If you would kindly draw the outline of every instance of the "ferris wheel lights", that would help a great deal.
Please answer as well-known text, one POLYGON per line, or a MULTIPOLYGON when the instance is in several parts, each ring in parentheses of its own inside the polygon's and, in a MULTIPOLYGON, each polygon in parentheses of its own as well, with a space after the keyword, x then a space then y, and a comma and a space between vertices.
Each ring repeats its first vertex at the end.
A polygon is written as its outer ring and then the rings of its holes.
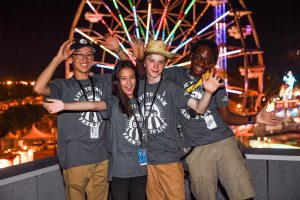
POLYGON ((86 38, 95 44, 96 44, 98 45, 103 49, 108 52, 112 55, 118 59, 120 58, 117 56, 118 55, 108 49, 102 45, 101 44, 99 45, 98 42, 86 34, 81 31, 77 28, 75 28, 75 31, 80 34, 84 37, 86 38))
POLYGON ((181 17, 179 21, 178 21, 173 29, 165 41, 166 44, 170 39, 180 24, 181 24, 182 20, 186 15, 192 6, 195 2, 195 0, 194 0, 192 1, 191 1, 187 8, 184 12, 184 16, 181 17))
POLYGON ((118 15, 122 25, 122 27, 124 30, 126 35, 129 42, 132 42, 131 38, 129 34, 128 30, 123 18, 121 13, 118 7, 118 5, 116 1, 117 0, 113 0, 113 3, 116 9, 117 9, 118 15))
POLYGON ((167 66, 167 68, 176 67, 186 66, 191 64, 191 61, 186 61, 188 62, 185 62, 177 64, 171 65, 172 66, 167 66))
POLYGON ((242 52, 242 50, 240 49, 232 51, 229 52, 221 53, 220 52, 219 57, 223 57, 234 54, 242 52))
POLYGON ((227 0, 207 0, 207 3, 213 6, 217 6, 227 3, 227 0))
POLYGON ((192 0, 194 1, 191 1, 187 8, 184 12, 184 15, 186 15, 189 11, 192 6, 195 2, 197 0, 192 0))
POLYGON ((244 92, 236 90, 228 89, 226 87, 226 90, 228 93, 241 94, 244 92))
POLYGON ((86 12, 84 16, 86 20, 87 20, 91 23, 98 23, 100 19, 101 20, 97 14, 89 13, 91 12, 86 12))
POLYGON ((94 65, 101 68, 103 68, 113 70, 114 68, 115 67, 107 65, 99 64, 94 65))
POLYGON ((180 19, 176 24, 171 32, 168 36, 166 40, 165 41, 166 44, 174 34, 174 33, 181 23, 183 21, 180 19))
POLYGON ((90 2, 89 0, 86 1, 87 3, 94 12, 96 12, 96 10, 90 2))
POLYGON ((236 15, 238 17, 242 17, 243 16, 252 14, 252 11, 246 10, 236 10, 235 12, 231 11, 229 15, 229 16, 233 16, 236 15))
MULTIPOLYGON (((99 13, 98 12, 90 2, 90 1, 87 0, 87 3, 89 6, 94 12, 98 19, 97 23, 100 20, 104 26, 108 29, 109 33, 113 34, 113 31, 109 28, 107 24, 104 20, 101 14, 99 13)), ((116 21, 120 24, 120 22, 118 18, 114 15, 106 4, 104 4, 106 9, 108 10, 110 14, 114 17, 116 21)), ((118 39, 119 43, 119 44, 125 53, 130 57, 128 53, 128 51, 120 41, 118 39)), ((90 38, 91 41, 94 39, 90 38)), ((126 29, 126 26, 125 27, 126 29)), ((118 56, 117 57, 118 59, 118 56)))
MULTIPOLYGON (((232 27, 228 28, 228 30, 227 30, 229 34, 229 36, 234 37, 236 39, 240 39, 241 37, 241 36, 240 32, 236 26, 230 26, 232 27)), ((252 27, 250 25, 246 25, 246 27, 242 27, 242 33, 244 38, 245 38, 250 35, 251 35, 252 31, 252 27)))
POLYGON ((231 12, 229 11, 228 11, 222 15, 215 20, 204 28, 198 32, 197 31, 197 35, 200 35, 201 34, 209 28, 221 20, 231 12))
POLYGON ((116 9, 118 10, 119 8, 118 9, 118 5, 116 1, 117 0, 113 0, 113 3, 116 9))
POLYGON ((148 8, 147 17, 146 32, 145 44, 147 44, 149 39, 149 33, 150 21, 151 7, 151 0, 148 0, 148 8))
POLYGON ((158 35, 162 26, 162 24, 164 20, 167 13, 168 8, 170 1, 171 0, 168 0, 168 2, 164 9, 163 13, 160 19, 159 25, 155 35, 154 40, 157 40, 158 35))
POLYGON ((134 16, 135 29, 137 38, 140 39, 139 31, 138 26, 138 21, 136 11, 136 7, 134 6, 132 6, 132 8, 134 16))
MULTIPOLYGON (((218 22, 230 13, 230 11, 228 11, 222 15, 208 25, 198 32, 197 32, 196 36, 197 34, 197 36, 201 34, 212 26, 218 22)), ((190 38, 185 41, 186 42, 181 43, 178 47, 173 50, 172 49, 172 53, 175 53, 185 45, 191 41, 192 41, 193 37, 190 38)))

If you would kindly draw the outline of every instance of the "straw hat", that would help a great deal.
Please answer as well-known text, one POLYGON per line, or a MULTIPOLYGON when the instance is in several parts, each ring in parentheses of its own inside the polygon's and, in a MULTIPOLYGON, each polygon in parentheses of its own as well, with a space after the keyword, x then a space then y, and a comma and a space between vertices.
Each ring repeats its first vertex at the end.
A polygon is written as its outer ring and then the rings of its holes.
POLYGON ((167 50, 167 47, 163 40, 151 40, 147 43, 146 48, 146 54, 156 54, 161 55, 168 58, 172 58, 176 56, 177 55, 176 53, 172 53, 167 50))

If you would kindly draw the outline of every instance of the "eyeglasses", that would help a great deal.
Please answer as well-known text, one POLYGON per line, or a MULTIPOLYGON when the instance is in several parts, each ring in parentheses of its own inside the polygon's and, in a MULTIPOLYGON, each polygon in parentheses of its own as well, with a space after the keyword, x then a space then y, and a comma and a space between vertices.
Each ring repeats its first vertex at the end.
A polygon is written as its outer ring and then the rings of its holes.
POLYGON ((75 55, 76 58, 80 60, 83 60, 85 58, 89 60, 95 59, 94 58, 94 54, 90 53, 91 54, 83 54, 79 53, 75 54, 75 53, 71 55, 75 55))
POLYGON ((210 66, 214 64, 214 63, 213 59, 208 58, 204 58, 200 55, 192 55, 192 60, 195 62, 202 62, 206 65, 210 66))

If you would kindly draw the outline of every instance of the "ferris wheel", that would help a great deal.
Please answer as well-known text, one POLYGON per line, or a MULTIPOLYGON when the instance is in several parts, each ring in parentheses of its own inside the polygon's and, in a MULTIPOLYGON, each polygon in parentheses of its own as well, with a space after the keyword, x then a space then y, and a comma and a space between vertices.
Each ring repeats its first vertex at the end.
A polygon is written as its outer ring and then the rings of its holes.
MULTIPOLYGON (((122 49, 131 57, 130 47, 126 41, 130 41, 133 35, 143 39, 146 43, 151 39, 159 39, 164 40, 170 51, 179 54, 176 58, 169 60, 168 67, 185 66, 189 67, 189 49, 192 42, 198 39, 214 39, 219 46, 220 54, 218 65, 219 70, 227 71, 228 60, 235 60, 234 63, 240 66, 239 71, 244 80, 244 87, 234 86, 229 79, 227 86, 227 91, 234 93, 241 97, 242 112, 245 114, 257 109, 263 96, 263 80, 264 66, 262 52, 251 13, 247 8, 243 0, 239 0, 237 5, 232 5, 226 0, 193 0, 189 1, 185 0, 126 0, 82 0, 75 15, 72 26, 70 31, 69 38, 73 38, 75 34, 79 34, 98 44, 103 35, 107 33, 114 33, 119 39, 122 49), (249 89, 249 83, 248 79, 257 79, 256 89, 249 89), (250 98, 253 103, 248 103, 250 98)), ((112 68, 119 58, 112 52, 99 45, 101 50, 99 51, 98 60, 94 63, 101 68, 112 68)), ((66 76, 69 76, 69 64, 66 62, 66 76)))

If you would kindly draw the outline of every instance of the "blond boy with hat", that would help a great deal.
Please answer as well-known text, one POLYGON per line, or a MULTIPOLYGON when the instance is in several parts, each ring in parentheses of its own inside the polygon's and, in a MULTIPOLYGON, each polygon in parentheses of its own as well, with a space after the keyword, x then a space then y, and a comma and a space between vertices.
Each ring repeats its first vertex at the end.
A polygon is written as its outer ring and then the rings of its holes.
POLYGON ((176 114, 179 109, 187 106, 199 113, 204 113, 210 101, 212 94, 217 88, 221 86, 218 74, 210 76, 208 80, 204 80, 203 84, 206 90, 201 100, 195 100, 185 93, 184 89, 178 86, 171 80, 162 76, 163 70, 167 63, 167 58, 173 58, 176 54, 168 52, 165 43, 160 40, 150 40, 146 47, 144 62, 144 66, 146 69, 146 79, 140 82, 138 99, 140 103, 144 117, 145 137, 147 141, 146 145, 148 161, 147 199, 152 200, 166 199, 173 200, 178 200, 185 199, 184 184, 184 174, 182 165, 180 161, 180 157, 182 153, 178 140, 178 136, 176 128, 177 122, 176 114))

